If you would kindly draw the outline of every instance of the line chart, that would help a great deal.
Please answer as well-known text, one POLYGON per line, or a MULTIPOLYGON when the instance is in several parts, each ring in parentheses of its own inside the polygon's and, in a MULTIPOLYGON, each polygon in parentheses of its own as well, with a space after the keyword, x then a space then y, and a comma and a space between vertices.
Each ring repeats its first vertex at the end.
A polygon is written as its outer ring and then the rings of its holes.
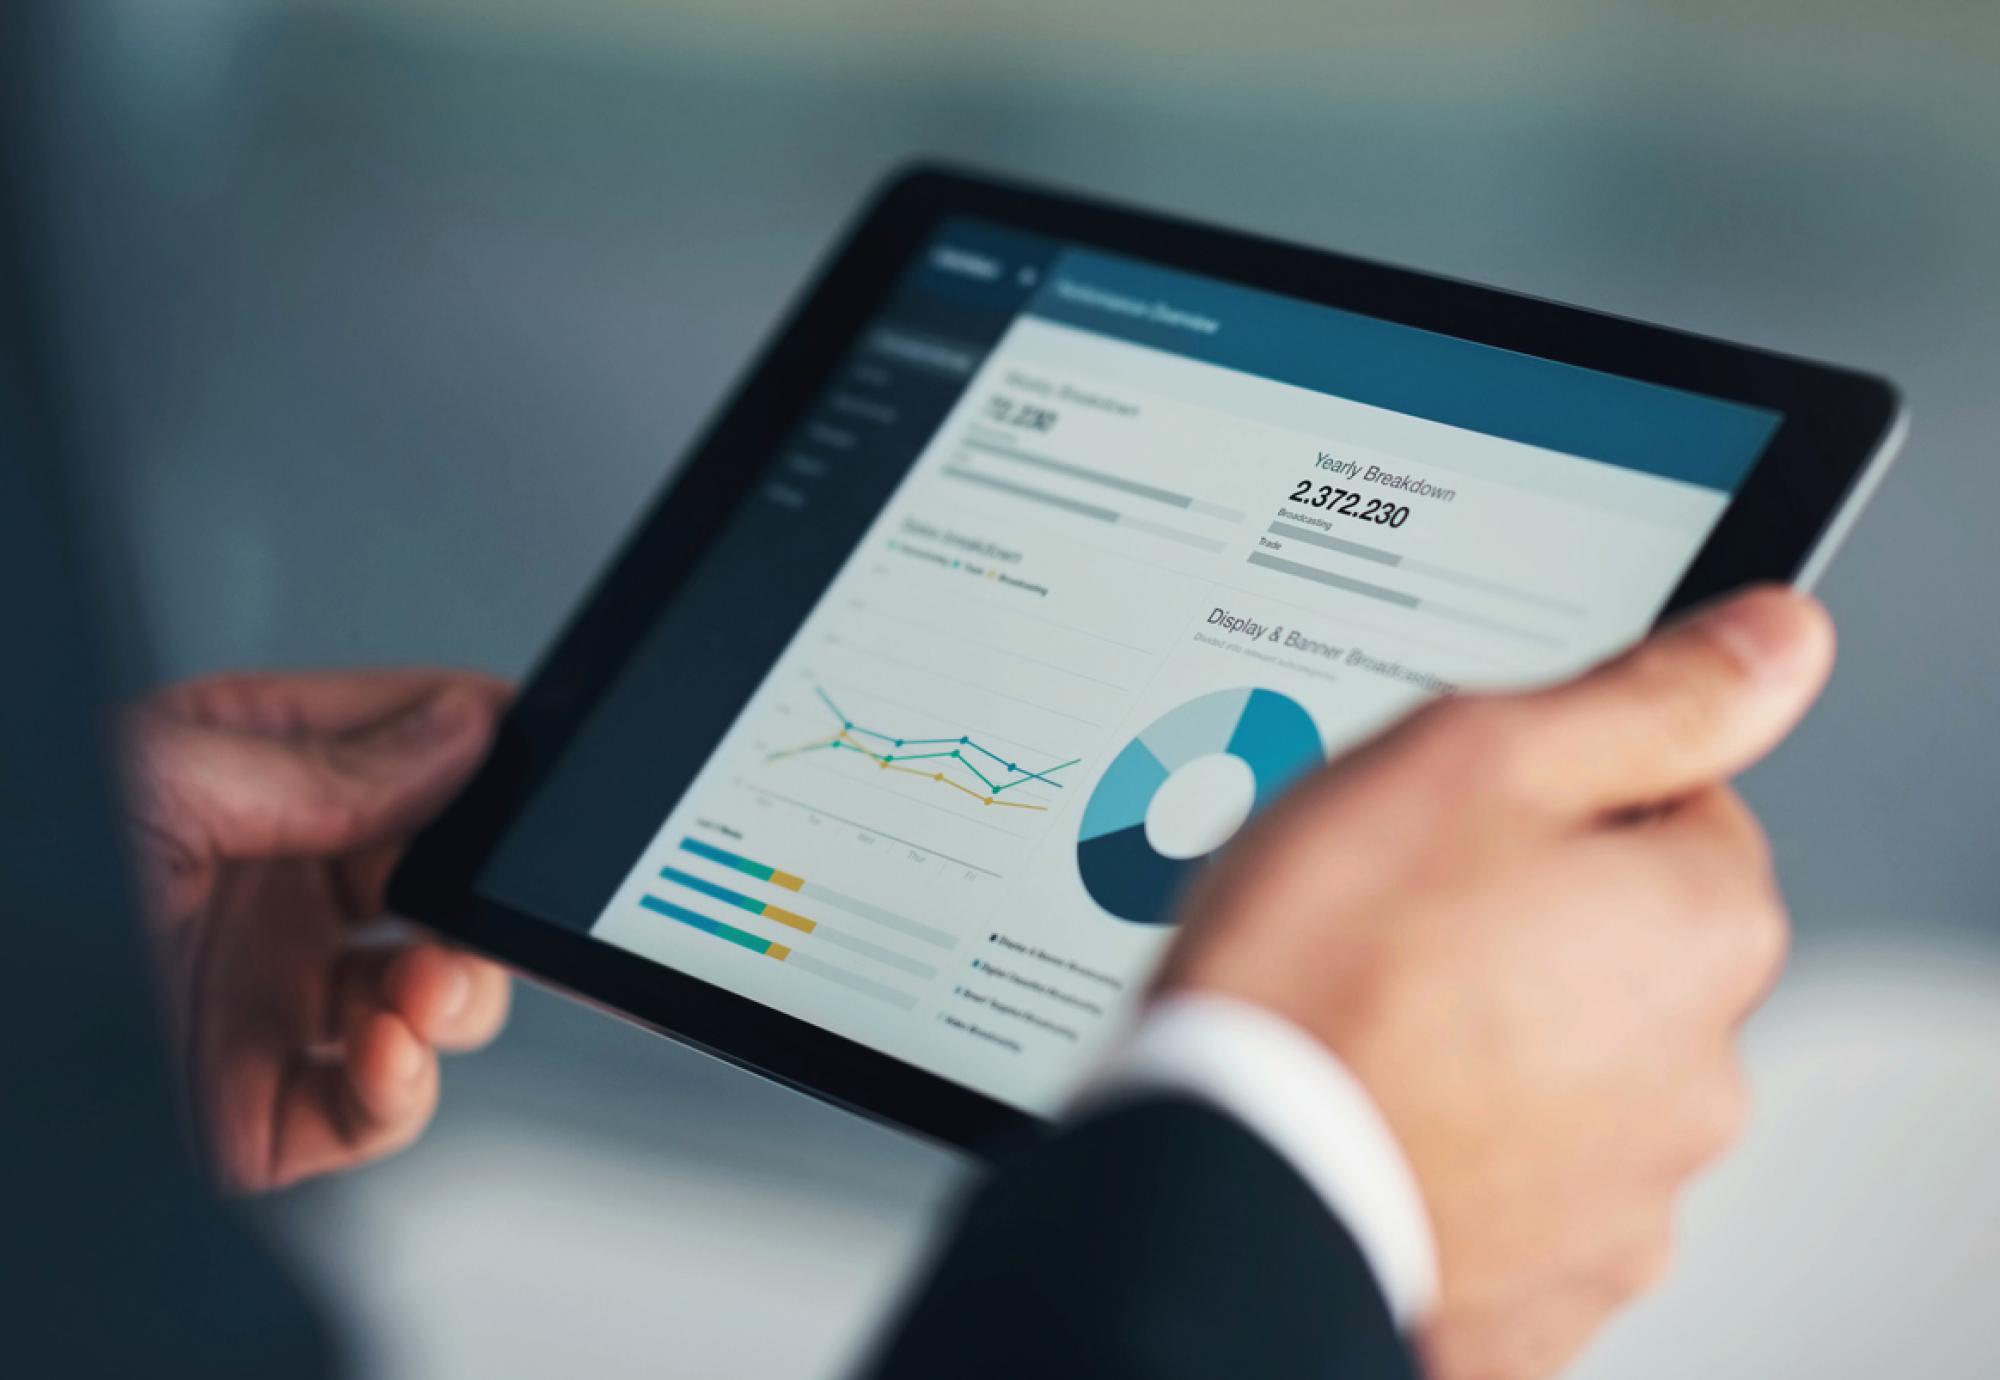
POLYGON ((1045 812, 1047 805, 1000 798, 1008 791, 1033 781, 1058 790, 1064 787, 1053 775, 1078 763, 1078 757, 1033 771, 965 735, 942 737, 901 737, 856 723, 820 686, 814 685, 814 693, 840 726, 831 736, 770 753, 767 762, 819 751, 851 752, 876 763, 879 768, 939 783, 989 806, 1045 812), (975 789, 947 773, 964 769, 985 789, 975 789), (933 761, 937 766, 923 767, 910 764, 933 761))

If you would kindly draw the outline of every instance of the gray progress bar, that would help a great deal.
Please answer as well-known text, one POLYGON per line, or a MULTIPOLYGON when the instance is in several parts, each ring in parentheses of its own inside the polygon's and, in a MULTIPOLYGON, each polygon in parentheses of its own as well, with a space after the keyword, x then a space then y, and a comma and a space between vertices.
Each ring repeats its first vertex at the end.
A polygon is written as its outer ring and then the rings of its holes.
POLYGON ((1117 510, 1069 498, 1030 486, 978 473, 959 466, 949 466, 942 472, 949 477, 994 489, 1086 517, 1139 531, 1210 552, 1221 552, 1226 544, 1221 540, 1135 517, 1117 510))
POLYGON ((935 977, 937 970, 934 966, 906 956, 895 951, 820 924, 812 933, 815 939, 922 978, 935 977))
POLYGON ((1260 552, 1252 552, 1247 563, 1397 606, 1470 626, 1478 627, 1506 636, 1554 648, 1563 645, 1559 640, 1539 632, 1488 618, 1411 594, 1260 552))
POLYGON ((824 963, 793 948, 785 960, 786 966, 821 978, 884 1001, 906 1010, 914 1008, 917 1002, 915 995, 855 974, 844 968, 824 963))
POLYGON ((818 900, 854 915, 942 948, 956 948, 957 938, 949 933, 807 880, 800 888, 800 895, 818 900))
POLYGON ((1421 602, 1415 595, 1258 552, 1253 552, 1248 559, 1249 563, 1271 569, 1409 609, 1417 609, 1421 602))
POLYGON ((962 442, 967 448, 1018 464, 1034 467, 1186 510, 1235 522, 1241 522, 1246 515, 1243 511, 1088 467, 1033 454, 991 441, 974 438, 962 442))
POLYGON ((1582 617, 1585 609, 1574 603, 1531 592, 1503 582, 1449 568, 1343 538, 1293 523, 1280 520, 1271 523, 1268 530, 1271 534, 1383 565, 1400 568, 1465 587, 1510 598, 1571 617, 1582 617))

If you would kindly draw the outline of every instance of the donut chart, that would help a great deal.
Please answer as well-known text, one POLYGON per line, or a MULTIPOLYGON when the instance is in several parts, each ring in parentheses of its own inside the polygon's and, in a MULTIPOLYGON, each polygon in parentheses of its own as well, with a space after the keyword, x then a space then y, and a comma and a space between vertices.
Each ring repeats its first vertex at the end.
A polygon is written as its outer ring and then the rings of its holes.
POLYGON ((1086 890, 1098 905, 1120 919, 1137 924, 1165 924, 1176 889, 1205 858, 1171 858, 1158 851, 1147 837, 1146 818, 1155 796, 1177 770, 1201 758, 1224 752, 1243 761, 1254 777, 1253 815, 1274 800, 1294 779, 1325 760, 1318 730, 1307 711, 1295 699, 1271 690, 1242 688, 1214 692, 1191 700, 1162 715, 1121 750, 1098 783, 1085 807, 1077 847, 1078 868, 1086 890))

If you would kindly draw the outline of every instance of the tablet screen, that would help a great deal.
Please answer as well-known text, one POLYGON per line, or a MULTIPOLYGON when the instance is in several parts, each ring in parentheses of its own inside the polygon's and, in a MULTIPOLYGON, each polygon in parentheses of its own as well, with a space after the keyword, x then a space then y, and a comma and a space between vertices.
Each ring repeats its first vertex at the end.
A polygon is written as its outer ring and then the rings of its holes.
POLYGON ((1652 622, 1780 423, 1777 413, 1489 346, 970 221, 947 221, 918 256, 775 454, 742 456, 761 476, 651 627, 487 863, 477 885, 496 900, 780 1010, 1029 1112, 1052 1113, 1115 1031, 1170 937, 1175 898, 1211 854, 1301 775, 1431 695, 1541 681, 1586 665, 1637 636, 1652 622))

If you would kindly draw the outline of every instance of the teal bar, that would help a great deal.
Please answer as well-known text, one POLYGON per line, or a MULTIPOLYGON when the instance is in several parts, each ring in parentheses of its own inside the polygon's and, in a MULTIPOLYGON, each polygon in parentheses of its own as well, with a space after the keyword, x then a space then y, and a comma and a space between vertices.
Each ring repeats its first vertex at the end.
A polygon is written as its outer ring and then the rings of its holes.
POLYGON ((640 904, 645 908, 673 919, 759 954, 768 954, 773 946, 772 942, 740 929, 652 896, 648 895, 641 898, 640 904))
POLYGON ((681 841, 680 848, 695 855, 732 868, 763 881, 770 881, 774 873, 774 869, 702 841, 689 837, 681 841))
POLYGON ((662 868, 660 875, 663 879, 759 915, 765 910, 765 903, 675 868, 662 868))

